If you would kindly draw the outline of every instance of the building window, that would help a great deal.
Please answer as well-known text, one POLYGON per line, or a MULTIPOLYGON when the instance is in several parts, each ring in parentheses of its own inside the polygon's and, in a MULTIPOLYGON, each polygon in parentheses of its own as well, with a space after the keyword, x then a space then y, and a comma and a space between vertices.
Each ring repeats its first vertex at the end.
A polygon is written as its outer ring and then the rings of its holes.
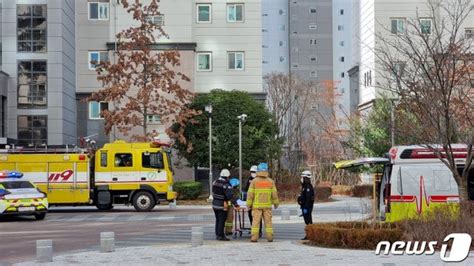
POLYGON ((311 39, 309 41, 311 46, 312 45, 316 45, 317 44, 317 40, 315 39, 311 39))
POLYGON ((314 62, 317 61, 317 57, 316 56, 312 56, 311 58, 310 56, 310 60, 314 62))
POLYGON ((103 119, 102 111, 108 110, 108 103, 106 102, 100 102, 93 101, 89 102, 89 119, 94 120, 103 119))
POLYGON ((281 61, 279 62, 285 62, 286 61, 285 57, 281 56, 280 56, 279 60, 281 61))
POLYGON ((228 69, 231 70, 244 70, 244 53, 242 52, 228 52, 228 69))
POLYGON ((88 16, 89 20, 108 20, 109 18, 109 3, 107 2, 89 2, 88 5, 88 16))
POLYGON ((344 26, 342 25, 338 25, 338 31, 340 31, 344 30, 344 26))
POLYGON ((310 77, 315 78, 317 78, 317 71, 311 71, 310 73, 310 77))
POLYGON ((405 31, 405 23, 406 19, 404 18, 391 18, 391 33, 395 34, 404 33, 405 31))
POLYGON ((266 29, 262 29, 262 32, 268 32, 268 30, 266 29))
POLYGON ((47 44, 46 46, 47 40, 47 5, 17 5, 17 46, 18 52, 46 52, 47 44))
POLYGON ((285 13, 285 11, 281 9, 279 11, 279 15, 284 15, 285 13))
POLYGON ((154 114, 148 114, 146 117, 146 119, 147 123, 152 124, 161 124, 161 116, 154 114))
POLYGON ((341 72, 341 78, 344 78, 345 77, 345 73, 343 72, 341 72))
POLYGON ((269 15, 265 13, 261 15, 263 16, 264 17, 268 16, 269 15))
POLYGON ((465 38, 468 39, 474 38, 474 28, 466 28, 465 31, 465 38))
POLYGON ((99 63, 108 61, 108 52, 104 51, 92 51, 88 53, 88 62, 89 70, 95 70, 99 63))
POLYGON ((268 64, 268 61, 263 60, 262 63, 263 64, 268 64))
POLYGON ((316 30, 317 28, 317 24, 315 23, 310 23, 309 26, 309 30, 316 30))
POLYGON ((341 62, 344 62, 345 59, 344 56, 341 56, 340 59, 341 62))
POLYGON ((340 15, 344 15, 344 9, 340 9, 340 15))
POLYGON ((340 41, 339 44, 340 46, 344 46, 344 41, 340 41))
POLYGON ((198 4, 197 7, 197 22, 200 23, 211 23, 212 21, 212 6, 209 4, 198 4))
POLYGON ((227 21, 230 22, 243 22, 244 18, 244 4, 228 4, 227 7, 227 21))
POLYGON ((18 116, 18 144, 22 146, 34 146, 38 145, 47 144, 47 116, 18 116))
POLYGON ((284 25, 280 25, 279 28, 280 31, 285 31, 286 30, 286 26, 284 25))
POLYGON ((315 14, 317 12, 316 8, 310 8, 309 10, 310 14, 315 14))
POLYGON ((283 41, 279 41, 279 45, 280 47, 284 46, 284 42, 283 41))
POLYGON ((47 65, 46 61, 20 61, 18 65, 18 108, 47 108, 47 65))
POLYGON ((420 30, 422 34, 431 34, 432 23, 432 19, 430 18, 422 18, 424 19, 420 19, 420 30))
POLYGON ((197 53, 197 59, 198 67, 198 71, 212 71, 212 53, 208 52, 199 52, 201 53, 197 53))
POLYGON ((163 26, 165 25, 164 20, 164 15, 160 14, 160 15, 149 16, 148 15, 146 19, 149 23, 161 26, 163 26))
POLYGON ((296 63, 294 63, 293 66, 293 68, 298 68, 298 64, 296 63))

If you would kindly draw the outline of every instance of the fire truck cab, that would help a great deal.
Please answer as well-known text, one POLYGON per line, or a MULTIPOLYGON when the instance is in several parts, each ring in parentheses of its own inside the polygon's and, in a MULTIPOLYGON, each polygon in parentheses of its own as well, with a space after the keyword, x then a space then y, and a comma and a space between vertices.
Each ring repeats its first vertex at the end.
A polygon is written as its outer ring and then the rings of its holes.
POLYGON ((173 176, 169 152, 158 143, 129 143, 122 141, 115 141, 104 146, 91 155, 82 149, 52 149, 42 150, 20 149, 4 150, 0 156, 0 169, 24 172, 24 178, 35 183, 39 189, 47 194, 50 205, 93 205, 102 210, 111 209, 114 204, 132 204, 137 211, 150 211, 157 203, 175 200, 176 194, 173 190, 173 176))

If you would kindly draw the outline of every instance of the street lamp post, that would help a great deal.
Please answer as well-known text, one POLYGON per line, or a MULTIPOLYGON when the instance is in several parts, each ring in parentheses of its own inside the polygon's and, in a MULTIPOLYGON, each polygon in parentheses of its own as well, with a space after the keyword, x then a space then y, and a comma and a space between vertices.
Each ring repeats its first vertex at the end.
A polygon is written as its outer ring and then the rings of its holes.
POLYGON ((241 115, 237 117, 239 121, 239 173, 240 191, 240 195, 242 195, 242 122, 244 122, 247 117, 247 115, 245 114, 241 114, 241 115))
POLYGON ((212 181, 213 177, 212 172, 212 112, 213 108, 211 104, 209 104, 205 106, 205 111, 209 113, 209 201, 213 200, 212 191, 212 181))

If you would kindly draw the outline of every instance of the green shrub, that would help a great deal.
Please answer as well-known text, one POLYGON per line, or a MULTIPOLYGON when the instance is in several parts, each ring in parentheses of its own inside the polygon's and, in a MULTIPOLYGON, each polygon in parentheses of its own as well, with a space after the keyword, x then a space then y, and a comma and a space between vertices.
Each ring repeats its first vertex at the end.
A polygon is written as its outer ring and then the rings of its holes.
POLYGON ((202 190, 202 185, 200 182, 188 181, 183 181, 181 182, 175 182, 174 185, 174 189, 178 194, 178 199, 197 199, 200 194, 201 194, 202 190))
POLYGON ((327 201, 329 200, 331 195, 332 195, 332 188, 328 186, 317 186, 315 190, 315 197, 317 201, 327 201))
POLYGON ((308 238, 312 244, 327 247, 362 249, 369 249, 374 250, 380 241, 388 241, 392 243, 396 241, 402 240, 403 234, 403 230, 399 225, 386 223, 382 224, 377 224, 371 225, 364 222, 340 222, 336 223, 326 223, 314 224, 306 226, 305 230, 308 238))
POLYGON ((373 185, 367 184, 363 185, 357 185, 353 187, 352 192, 352 196, 357 197, 361 197, 359 198, 366 197, 373 197, 373 185))

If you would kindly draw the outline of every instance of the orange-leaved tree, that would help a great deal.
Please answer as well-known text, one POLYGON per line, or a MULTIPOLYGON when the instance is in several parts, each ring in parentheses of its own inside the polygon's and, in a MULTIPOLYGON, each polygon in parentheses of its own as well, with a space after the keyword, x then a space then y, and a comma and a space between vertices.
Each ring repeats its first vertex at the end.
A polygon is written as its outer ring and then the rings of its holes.
POLYGON ((192 100, 193 94, 190 90, 183 88, 181 84, 190 80, 186 75, 176 70, 180 63, 180 53, 175 50, 165 50, 159 51, 151 49, 158 39, 168 37, 159 24, 153 22, 151 18, 160 15, 158 0, 151 0, 147 6, 137 0, 130 3, 126 0, 122 0, 121 3, 128 13, 132 15, 137 24, 123 30, 117 34, 117 47, 113 61, 109 62, 91 62, 97 65, 96 71, 98 75, 97 79, 102 84, 102 88, 86 99, 90 101, 100 101, 113 103, 114 107, 101 112, 105 122, 105 130, 108 135, 115 126, 124 136, 129 136, 131 131, 135 128, 141 128, 141 132, 131 135, 131 140, 147 140, 150 134, 147 122, 147 115, 155 115, 160 117, 163 123, 174 122, 176 115, 185 109, 185 105, 192 100))

